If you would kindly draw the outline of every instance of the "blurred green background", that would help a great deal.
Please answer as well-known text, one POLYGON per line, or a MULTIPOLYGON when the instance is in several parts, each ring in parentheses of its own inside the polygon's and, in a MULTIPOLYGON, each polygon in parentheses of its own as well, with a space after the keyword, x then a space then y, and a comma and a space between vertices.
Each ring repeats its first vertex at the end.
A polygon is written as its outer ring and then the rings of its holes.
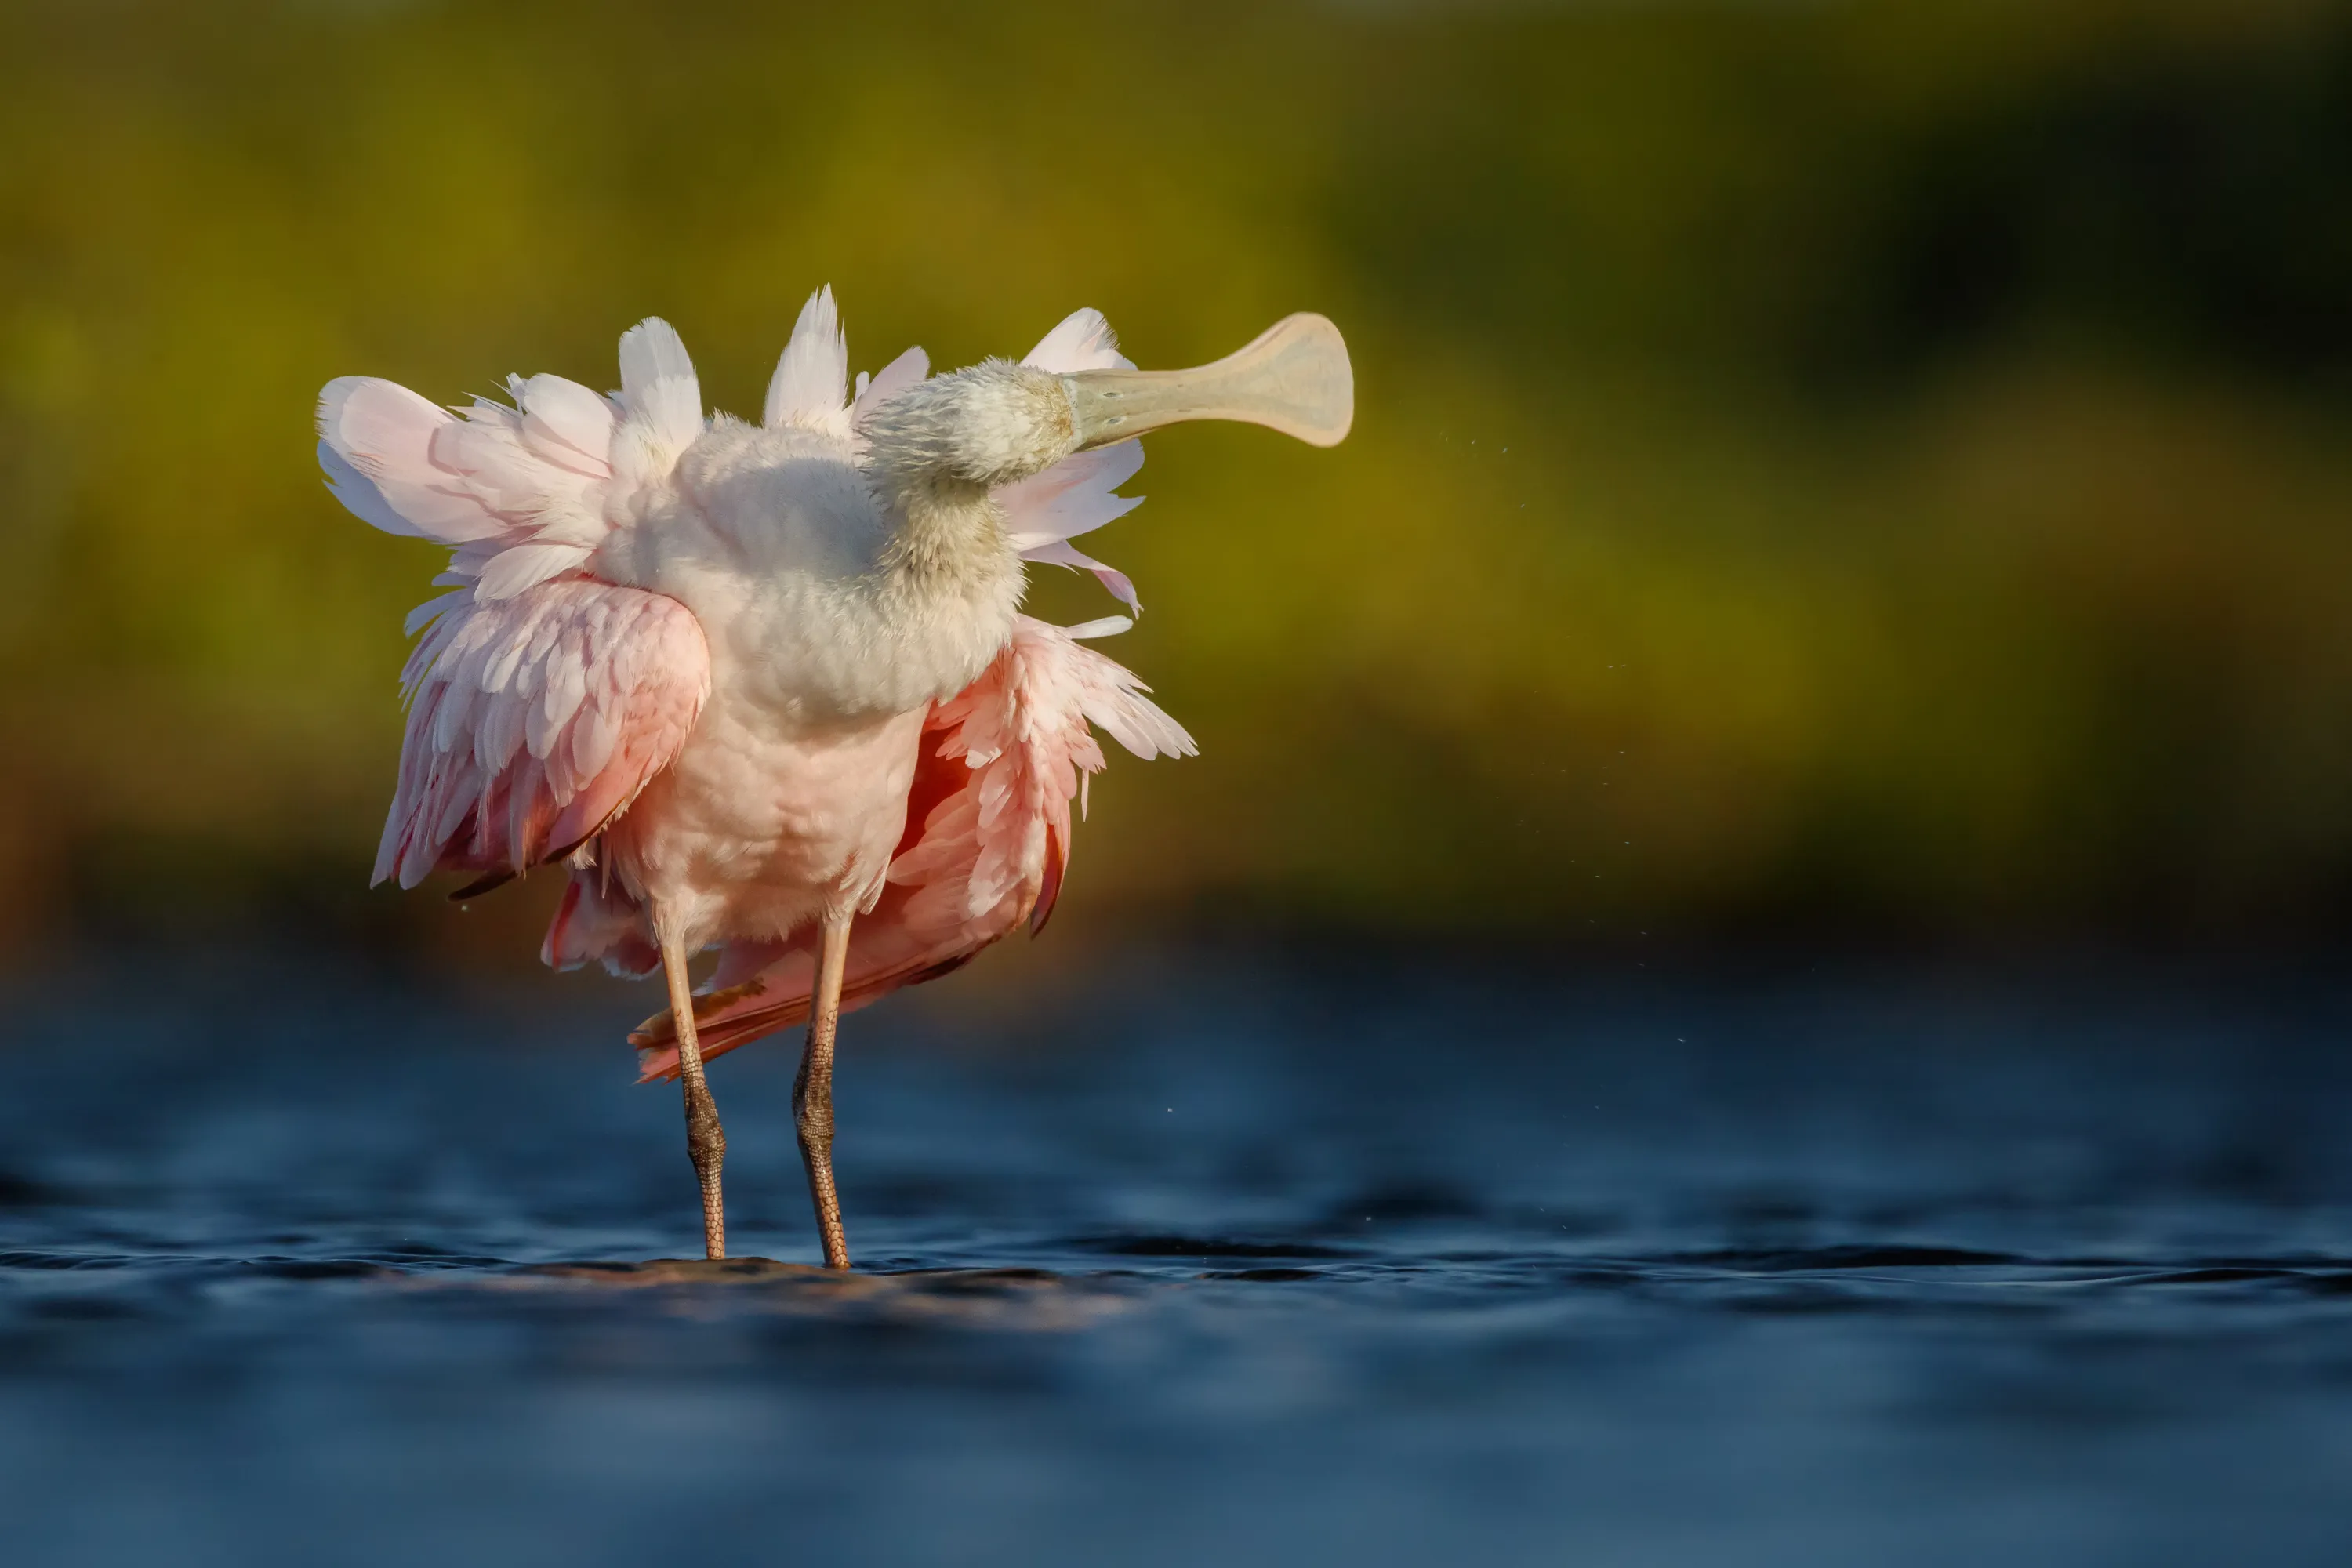
MULTIPOLYGON (((1239 919, 1454 932, 2336 932, 2352 900, 2352 8, 2285 0, 2117 4, 723 5, 92 3, 0 4, 0 951, 82 935, 276 922, 455 942, 446 904, 361 889, 396 757, 400 620, 436 566, 430 548, 374 534, 333 505, 312 467, 311 399, 330 375, 376 373, 454 402, 520 370, 612 384, 616 333, 649 312, 680 326, 714 406, 751 411, 803 298, 832 281, 863 369, 919 341, 942 366, 1025 348, 1074 306, 1103 308, 1146 366, 1212 358, 1296 308, 1341 322, 1360 376, 1356 435, 1330 454, 1228 426, 1154 438, 1139 511, 1095 538, 1139 584, 1149 614, 1114 646, 1203 743, 1197 762, 1113 764, 1079 844, 1067 921, 1239 919)), ((1065 621, 1111 608, 1087 581, 1039 571, 1032 607, 1065 621)), ((491 920, 528 925, 539 888, 491 920)))

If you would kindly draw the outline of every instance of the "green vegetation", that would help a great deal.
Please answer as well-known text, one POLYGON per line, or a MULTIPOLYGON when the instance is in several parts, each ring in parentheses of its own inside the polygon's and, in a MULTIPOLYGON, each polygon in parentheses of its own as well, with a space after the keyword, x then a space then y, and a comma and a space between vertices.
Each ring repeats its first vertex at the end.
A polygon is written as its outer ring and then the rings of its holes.
MULTIPOLYGON (((1112 766, 1075 868, 1076 909, 1231 907, 1392 925, 1619 931, 1826 919, 1940 928, 2330 921, 2352 879, 2352 10, 2279 0, 2042 5, 785 6, 5 4, 0 117, 0 884, 20 931, 148 896, 198 909, 254 876, 328 887, 362 879, 396 751, 400 625, 435 562, 341 514, 312 468, 310 404, 331 374, 382 373, 448 402, 537 369, 609 384, 617 332, 648 312, 678 323, 717 406, 751 409, 803 298, 833 281, 864 368, 920 341, 943 365, 1024 348, 1075 305, 1102 307, 1146 365, 1212 357, 1293 308, 1321 309, 1348 330, 1359 370, 1358 432, 1334 454, 1222 427, 1160 437, 1138 486, 1152 503, 1098 537, 1150 611, 1117 646, 1203 742, 1196 763, 1112 766)), ((1045 572, 1032 604, 1065 621, 1108 608, 1087 582, 1045 572)))

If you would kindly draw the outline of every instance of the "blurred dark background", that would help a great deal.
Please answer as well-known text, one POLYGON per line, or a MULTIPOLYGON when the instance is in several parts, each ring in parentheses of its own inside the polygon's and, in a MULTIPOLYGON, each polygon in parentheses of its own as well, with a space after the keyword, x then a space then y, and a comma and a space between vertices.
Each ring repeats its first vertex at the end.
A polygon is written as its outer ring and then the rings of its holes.
MULTIPOLYGON (((397 749, 401 615, 425 595, 435 552, 367 531, 326 496, 311 460, 311 398, 332 374, 382 374, 452 402, 521 370, 611 383, 616 333, 649 312, 681 327, 714 406, 750 408, 807 292, 835 285, 862 369, 918 341, 943 365, 1024 349, 1071 308, 1101 307, 1147 366, 1213 357, 1292 309, 1323 310, 1348 331, 1360 379, 1357 434, 1328 455, 1236 428, 1192 428, 1153 441, 1142 510, 1097 538, 1139 581, 1149 614, 1116 647, 1202 742, 1197 762, 1112 764, 1080 847, 1066 926, 1224 923, 1533 939, 1740 938, 1778 931, 2326 942, 2352 912, 2352 7, 2295 0, 1803 5, 467 5, 395 0, 189 5, 7 0, 0 90, 0 954, 93 939, 286 931, 525 966, 545 888, 476 906, 362 890, 397 749)), ((1109 609, 1089 582, 1041 570, 1032 607, 1066 622, 1109 609)))

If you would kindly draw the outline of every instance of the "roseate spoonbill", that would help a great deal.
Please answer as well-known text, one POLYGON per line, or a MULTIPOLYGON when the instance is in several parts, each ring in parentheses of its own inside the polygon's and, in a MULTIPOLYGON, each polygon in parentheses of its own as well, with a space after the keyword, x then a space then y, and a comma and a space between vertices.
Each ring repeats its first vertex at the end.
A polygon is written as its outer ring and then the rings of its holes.
POLYGON ((1351 425, 1353 380, 1341 336, 1324 317, 1294 314, 1227 359, 1185 372, 1138 372, 1097 311, 1073 313, 1017 364, 996 359, 933 378, 919 348, 848 388, 845 339, 828 288, 806 304, 771 380, 760 425, 704 412, 695 370, 675 330, 651 318, 620 338, 620 392, 604 396, 551 374, 509 378, 510 405, 484 398, 451 412, 383 379, 338 378, 320 395, 319 458, 342 504, 375 528, 452 546, 445 593, 413 613, 401 771, 373 875, 410 888, 436 869, 467 873, 465 899, 557 860, 570 879, 541 957, 560 969, 598 959, 617 974, 667 976, 668 1008, 633 1034, 645 1079, 678 1077, 710 1258, 723 1258, 722 1131, 704 1071, 708 1058, 806 1020, 794 1118, 827 1266, 849 1265, 831 1165, 831 1081, 837 1014, 956 968, 1023 921, 1043 927, 1070 850, 1070 800, 1105 763, 1090 723, 1140 757, 1192 753, 1192 741, 1120 666, 1081 644, 1132 625, 1121 616, 1064 629, 1019 615, 1025 561, 1086 568, 1135 611, 1129 582, 1068 542, 1138 504, 1114 492, 1140 465, 1139 435, 1182 420, 1241 419, 1328 447, 1351 425), (689 991, 688 958, 713 944, 723 952, 699 995, 689 991))

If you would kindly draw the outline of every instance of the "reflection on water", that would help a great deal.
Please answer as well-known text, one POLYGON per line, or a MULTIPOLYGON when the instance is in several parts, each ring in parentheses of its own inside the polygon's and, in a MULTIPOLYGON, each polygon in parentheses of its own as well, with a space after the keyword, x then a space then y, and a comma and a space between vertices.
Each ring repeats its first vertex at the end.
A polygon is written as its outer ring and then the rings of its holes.
POLYGON ((64 1007, 21 989, 0 1125, 0 1496, 16 1563, 262 1563, 663 1560, 706 1549, 730 1560, 1170 1564, 1294 1562, 1799 1565, 2341 1563, 2352 1535, 2352 1061, 2339 1048, 2351 995, 2331 984, 2204 985, 2147 974, 1997 986, 1885 976, 1763 983, 1491 973, 1458 980, 1164 955, 1119 995, 995 1008, 982 1027, 951 1026, 940 994, 861 1014, 845 1046, 837 1155, 861 1277, 815 1271, 786 1109, 793 1053, 769 1047, 717 1063, 737 1246, 783 1261, 670 1262, 697 1232, 673 1090, 635 1089, 617 1035, 640 998, 578 991, 465 998, 388 984, 236 973, 98 975, 64 1007))

